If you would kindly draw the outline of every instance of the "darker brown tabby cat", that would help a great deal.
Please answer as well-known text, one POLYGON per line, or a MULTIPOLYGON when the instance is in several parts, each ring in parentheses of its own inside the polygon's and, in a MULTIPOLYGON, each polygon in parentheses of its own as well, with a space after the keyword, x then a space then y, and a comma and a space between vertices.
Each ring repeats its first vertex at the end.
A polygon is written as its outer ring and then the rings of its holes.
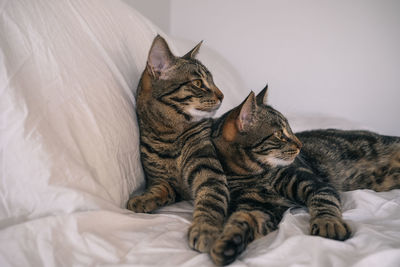
POLYGON ((210 253, 213 261, 220 266, 234 261, 250 242, 275 230, 285 211, 292 206, 306 206, 311 216, 310 225, 311 234, 338 240, 344 240, 350 237, 351 231, 349 227, 342 219, 341 205, 338 190, 371 189, 378 191, 384 191, 400 187, 400 138, 380 135, 365 131, 320 130, 303 132, 293 135, 285 116, 266 104, 267 87, 256 98, 252 92, 241 105, 222 116, 213 124, 213 141, 227 177, 231 198, 229 209, 229 217, 220 236, 216 241, 210 253))
POLYGON ((210 137, 212 121, 209 119, 220 105, 223 95, 215 85, 210 72, 199 61, 194 58, 198 51, 201 43, 182 57, 174 57, 163 37, 157 36, 154 40, 148 56, 147 66, 142 75, 137 92, 137 113, 140 130, 140 142, 141 158, 147 181, 146 190, 142 195, 133 197, 129 200, 127 205, 128 209, 137 212, 151 212, 160 207, 173 203, 179 199, 194 199, 193 222, 188 232, 189 245, 198 251, 207 252, 220 232, 227 212, 229 197, 227 182, 210 137))

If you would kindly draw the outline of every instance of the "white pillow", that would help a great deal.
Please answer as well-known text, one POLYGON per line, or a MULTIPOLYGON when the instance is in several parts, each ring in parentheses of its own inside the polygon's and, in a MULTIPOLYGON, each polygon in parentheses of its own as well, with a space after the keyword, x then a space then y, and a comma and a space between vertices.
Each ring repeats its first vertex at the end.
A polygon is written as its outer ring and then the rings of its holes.
POLYGON ((123 2, 103 0, 67 1, 36 0, 32 1, 13 0, 6 3, 0 15, 0 168, 1 172, 0 195, 0 228, 13 223, 50 214, 102 208, 109 209, 124 207, 130 193, 144 185, 140 161, 139 144, 134 95, 152 41, 159 29, 123 2))
MULTIPOLYGON (((144 68, 151 43, 156 34, 162 32, 136 11, 122 2, 105 0, 63 1, 39 0, 32 1, 12 0, 3 7, 0 20, 0 130, 0 227, 51 214, 97 209, 116 209, 124 207, 130 193, 144 187, 143 171, 140 164, 139 139, 135 110, 135 92, 141 73, 144 68)), ((249 89, 242 92, 243 87, 232 67, 212 50, 203 47, 199 57, 213 73, 216 81, 226 96, 219 114, 238 104, 249 89)), ((191 49, 194 44, 186 44, 178 53, 170 39, 163 34, 175 55, 182 55, 191 49)))

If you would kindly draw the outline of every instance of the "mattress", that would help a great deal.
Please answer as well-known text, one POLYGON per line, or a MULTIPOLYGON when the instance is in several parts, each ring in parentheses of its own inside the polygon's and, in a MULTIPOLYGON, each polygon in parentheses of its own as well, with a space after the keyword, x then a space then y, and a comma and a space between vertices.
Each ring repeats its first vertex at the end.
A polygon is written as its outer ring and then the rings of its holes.
MULTIPOLYGON (((97 0, 72 0, 62 1, 40 0, 2 0, 0 4, 0 234, 0 266, 213 266, 209 256, 192 250, 187 245, 187 231, 191 221, 192 203, 186 201, 165 207, 151 214, 136 214, 124 208, 131 192, 141 192, 145 184, 140 161, 138 130, 135 112, 135 92, 153 38, 158 32, 167 39, 174 53, 183 55, 192 45, 169 37, 134 9, 119 1, 97 0)), ((342 193, 344 218, 353 229, 353 236, 344 242, 335 241, 309 235, 309 216, 304 209, 288 209, 277 230, 251 244, 232 266, 400 266, 400 190, 378 193, 366 189, 342 193)), ((239 104, 251 89, 244 87, 235 70, 229 63, 209 48, 206 41, 198 57, 213 73, 216 83, 226 95, 219 114, 239 104)), ((363 127, 343 119, 315 114, 287 116, 294 131, 317 128, 332 128, 352 129, 363 127)))

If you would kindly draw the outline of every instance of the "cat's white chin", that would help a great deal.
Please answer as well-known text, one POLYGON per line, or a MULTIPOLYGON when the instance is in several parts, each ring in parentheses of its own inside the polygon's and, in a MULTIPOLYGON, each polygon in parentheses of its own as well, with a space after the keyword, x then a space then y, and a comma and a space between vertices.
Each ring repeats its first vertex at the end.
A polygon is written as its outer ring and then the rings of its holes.
POLYGON ((191 108, 186 111, 191 115, 192 119, 191 121, 199 121, 206 118, 210 118, 215 115, 216 111, 216 109, 211 111, 204 111, 193 108, 191 108))
POLYGON ((295 159, 287 160, 286 160, 270 156, 266 158, 267 163, 273 167, 284 166, 290 165, 294 160, 295 159))

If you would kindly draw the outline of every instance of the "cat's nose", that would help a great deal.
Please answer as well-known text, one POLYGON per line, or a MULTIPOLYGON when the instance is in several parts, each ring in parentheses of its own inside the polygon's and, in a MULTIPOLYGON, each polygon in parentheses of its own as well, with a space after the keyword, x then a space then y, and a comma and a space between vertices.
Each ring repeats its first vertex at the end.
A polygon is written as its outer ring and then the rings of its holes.
POLYGON ((224 97, 223 93, 216 87, 215 88, 215 94, 219 101, 220 99, 221 103, 224 97))
POLYGON ((301 149, 303 145, 299 139, 295 136, 294 135, 293 141, 294 141, 296 145, 299 150, 301 149))

